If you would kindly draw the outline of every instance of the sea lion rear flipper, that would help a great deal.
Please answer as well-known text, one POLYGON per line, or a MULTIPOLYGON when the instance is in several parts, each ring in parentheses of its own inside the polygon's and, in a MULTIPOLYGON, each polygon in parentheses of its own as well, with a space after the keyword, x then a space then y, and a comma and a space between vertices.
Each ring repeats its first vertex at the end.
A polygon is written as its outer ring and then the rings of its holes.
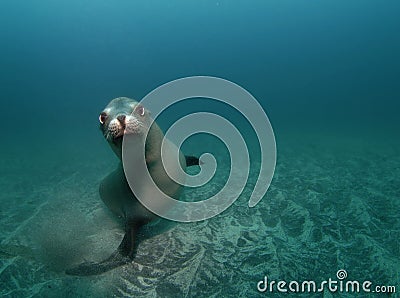
POLYGON ((198 165, 202 164, 200 160, 198 160, 200 159, 194 156, 185 156, 186 162, 186 166, 188 167, 196 165, 198 165))
POLYGON ((136 250, 137 245, 135 239, 135 235, 137 231, 137 227, 133 226, 126 227, 126 232, 123 239, 118 248, 111 256, 104 260, 98 263, 92 262, 84 262, 75 267, 66 270, 66 274, 70 275, 83 276, 96 275, 104 273, 110 270, 131 262, 136 250))

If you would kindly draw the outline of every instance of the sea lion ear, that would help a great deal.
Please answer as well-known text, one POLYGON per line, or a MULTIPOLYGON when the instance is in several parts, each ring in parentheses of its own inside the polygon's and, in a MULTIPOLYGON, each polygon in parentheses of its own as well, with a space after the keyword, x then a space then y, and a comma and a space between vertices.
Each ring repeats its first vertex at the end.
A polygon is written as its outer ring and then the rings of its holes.
POLYGON ((144 116, 146 112, 144 107, 140 104, 137 104, 135 108, 135 112, 139 114, 140 116, 144 116))

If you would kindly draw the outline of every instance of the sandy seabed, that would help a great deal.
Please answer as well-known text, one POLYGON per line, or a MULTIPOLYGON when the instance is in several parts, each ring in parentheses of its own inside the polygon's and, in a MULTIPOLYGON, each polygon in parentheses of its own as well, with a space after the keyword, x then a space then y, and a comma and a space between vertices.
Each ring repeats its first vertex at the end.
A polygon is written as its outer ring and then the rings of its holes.
MULTIPOLYGON (((76 277, 65 275, 65 269, 85 260, 100 260, 110 254, 118 245, 123 235, 122 224, 106 210, 98 194, 98 186, 102 178, 116 166, 116 159, 106 149, 98 154, 83 153, 80 148, 53 145, 52 150, 19 150, 2 154, 0 184, 0 229, 0 295, 12 297, 113 297, 266 297, 269 293, 258 293, 256 283, 267 275, 270 280, 298 281, 309 280, 319 281, 335 278, 339 268, 347 271, 348 279, 361 281, 370 280, 375 285, 396 285, 399 292, 400 244, 400 145, 391 141, 374 143, 364 139, 358 139, 315 136, 301 137, 290 135, 278 139, 278 160, 273 182, 265 198, 254 208, 247 208, 247 202, 252 189, 250 183, 236 202, 227 211, 212 219, 196 223, 178 224, 168 231, 140 243, 136 257, 132 263, 98 276, 76 277)), ((222 176, 220 182, 217 177, 212 184, 197 190, 185 190, 185 197, 205 197, 225 182, 222 176)), ((332 297, 331 292, 315 293, 315 297, 332 297)), ((353 296, 342 292, 341 296, 353 296)), ((307 292, 304 297, 313 296, 307 292)))

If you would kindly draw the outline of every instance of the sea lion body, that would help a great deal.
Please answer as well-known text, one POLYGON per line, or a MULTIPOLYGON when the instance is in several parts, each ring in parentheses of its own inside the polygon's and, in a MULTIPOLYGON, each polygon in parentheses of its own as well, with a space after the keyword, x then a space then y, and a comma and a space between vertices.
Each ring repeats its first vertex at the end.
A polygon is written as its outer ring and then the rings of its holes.
MULTIPOLYGON (((111 124, 122 115, 125 117, 125 130, 129 126, 131 121, 134 127, 129 130, 136 134, 142 134, 148 129, 147 139, 141 139, 145 144, 146 163, 150 174, 157 186, 165 193, 178 200, 181 193, 182 187, 169 177, 164 168, 161 159, 161 143, 164 138, 164 134, 155 121, 150 124, 151 121, 149 112, 145 110, 141 113, 134 111, 142 108, 139 103, 131 99, 125 97, 121 97, 112 100, 104 109, 107 113, 107 119, 100 127, 104 135, 117 157, 122 161, 122 140, 120 132, 116 132, 117 139, 108 134, 110 129, 106 126, 111 124), (144 130, 136 129, 136 126, 140 126, 144 130)), ((110 210, 118 216, 124 217, 127 221, 143 219, 152 219, 156 216, 146 209, 137 199, 132 192, 126 180, 121 162, 115 171, 111 173, 101 182, 99 190, 101 198, 110 210)), ((186 165, 185 156, 179 151, 179 163, 177 160, 175 167, 181 166, 185 171, 186 165)), ((168 140, 165 140, 166 144, 166 148, 168 148, 168 140)), ((137 154, 137 152, 128 152, 128 154, 137 154)))
MULTIPOLYGON (((161 231, 169 226, 168 221, 157 216, 144 207, 134 195, 126 179, 123 167, 128 165, 122 164, 122 141, 124 136, 133 135, 145 146, 145 159, 147 168, 155 184, 166 194, 175 199, 179 199, 183 187, 171 179, 165 170, 161 158, 161 145, 165 136, 157 123, 150 118, 150 113, 140 103, 125 97, 120 97, 112 100, 101 113, 99 117, 100 129, 111 148, 121 161, 115 170, 103 179, 99 188, 100 197, 108 208, 116 215, 124 219, 126 233, 116 252, 106 259, 98 263, 84 263, 74 268, 67 270, 67 274, 78 275, 90 275, 102 273, 131 261, 134 255, 137 244, 138 234, 145 238, 154 234, 156 229, 148 229, 157 221, 157 230, 161 231)), ((164 140, 163 158, 168 158, 177 171, 180 166, 184 171, 187 165, 199 165, 199 160, 192 156, 185 157, 179 150, 179 160, 178 160, 174 145, 167 140, 164 140)), ((138 152, 124 151, 124 154, 138 154, 138 152)), ((155 185, 140 185, 145 189, 155 185)))

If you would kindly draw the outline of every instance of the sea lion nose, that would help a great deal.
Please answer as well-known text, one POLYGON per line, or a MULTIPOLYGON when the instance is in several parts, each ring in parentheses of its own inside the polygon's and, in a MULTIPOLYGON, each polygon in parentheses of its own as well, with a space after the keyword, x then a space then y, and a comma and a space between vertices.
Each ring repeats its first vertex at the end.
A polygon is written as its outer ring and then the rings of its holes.
POLYGON ((126 117, 125 115, 119 115, 118 114, 117 119, 120 123, 121 125, 125 125, 125 121, 126 117))

